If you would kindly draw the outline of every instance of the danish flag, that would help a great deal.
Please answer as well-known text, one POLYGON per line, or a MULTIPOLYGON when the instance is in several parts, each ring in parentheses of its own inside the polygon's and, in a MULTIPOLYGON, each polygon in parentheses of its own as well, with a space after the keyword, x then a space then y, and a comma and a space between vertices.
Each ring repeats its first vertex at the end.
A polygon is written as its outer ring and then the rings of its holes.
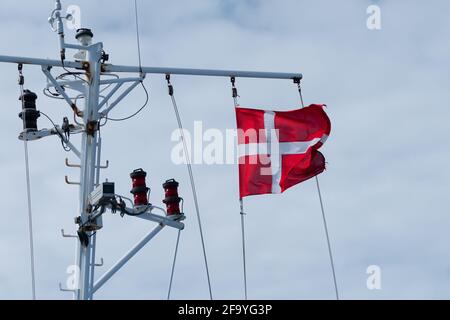
POLYGON ((325 143, 331 132, 331 122, 324 110, 325 105, 312 105, 302 109, 285 112, 280 112, 250 109, 238 107, 236 111, 238 134, 238 144, 240 191, 241 198, 254 195, 283 193, 287 189, 318 175, 325 170, 325 158, 318 150, 325 143))

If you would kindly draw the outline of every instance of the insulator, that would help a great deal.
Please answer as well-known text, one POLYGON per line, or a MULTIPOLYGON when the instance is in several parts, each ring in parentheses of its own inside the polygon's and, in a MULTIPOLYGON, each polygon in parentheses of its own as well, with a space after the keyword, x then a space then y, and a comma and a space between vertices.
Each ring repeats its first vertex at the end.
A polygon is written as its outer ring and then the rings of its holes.
POLYGON ((181 200, 182 202, 182 198, 179 197, 178 190, 179 184, 176 180, 172 179, 171 180, 167 180, 163 185, 163 187, 165 191, 165 198, 163 201, 164 204, 166 204, 167 210, 167 214, 168 216, 179 215, 181 214, 180 205, 181 200))
POLYGON ((37 131, 38 127, 37 126, 37 120, 40 116, 40 112, 36 110, 36 102, 37 98, 38 98, 36 94, 28 90, 24 90, 23 95, 19 99, 23 105, 22 112, 18 115, 23 121, 23 128, 25 132, 30 131, 37 131))
POLYGON ((133 190, 132 188, 131 192, 134 196, 134 205, 137 206, 144 206, 149 204, 148 197, 148 191, 150 190, 146 185, 146 181, 147 173, 142 169, 137 169, 130 174, 132 180, 132 184, 133 190))

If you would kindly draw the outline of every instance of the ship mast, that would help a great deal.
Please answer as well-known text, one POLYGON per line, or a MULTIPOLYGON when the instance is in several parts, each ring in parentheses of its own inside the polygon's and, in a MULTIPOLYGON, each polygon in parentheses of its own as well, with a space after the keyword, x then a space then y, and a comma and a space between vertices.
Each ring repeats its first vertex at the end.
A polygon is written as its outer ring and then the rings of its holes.
POLYGON ((150 74, 223 77, 233 79, 241 77, 249 78, 288 79, 298 82, 303 76, 299 73, 285 73, 220 70, 111 65, 107 63, 109 57, 105 52, 102 42, 93 43, 93 32, 89 29, 78 29, 76 37, 79 43, 71 44, 66 41, 64 29, 64 21, 68 16, 63 17, 61 1, 56 0, 54 9, 49 20, 58 35, 60 50, 60 59, 54 60, 31 58, 15 56, 0 56, 0 62, 9 63, 40 66, 48 80, 47 89, 53 89, 69 106, 70 110, 79 120, 79 125, 72 125, 68 127, 58 126, 50 130, 24 129, 20 136, 20 140, 31 141, 57 135, 81 162, 66 165, 80 169, 80 182, 71 182, 66 178, 67 184, 75 184, 79 186, 79 206, 77 223, 77 257, 78 275, 75 288, 60 290, 73 292, 75 300, 92 300, 95 293, 138 252, 166 227, 170 227, 180 230, 185 229, 182 222, 185 218, 184 213, 157 215, 152 212, 157 208, 150 205, 135 205, 131 208, 119 203, 114 191, 114 184, 100 181, 100 170, 108 168, 101 163, 102 140, 99 134, 99 122, 140 84, 144 82, 146 75, 150 74), (152 230, 128 252, 110 269, 95 282, 96 259, 95 255, 96 243, 96 234, 103 228, 102 217, 106 210, 111 210, 156 223, 156 227, 152 230), (85 102, 82 108, 66 93, 68 89, 78 91, 85 102), (64 137, 68 134, 82 134, 81 145, 77 147, 64 137), (66 74, 74 77, 69 80, 54 76, 52 70, 63 68, 66 74), (112 74, 135 73, 134 77, 105 78, 101 75, 112 74), (100 92, 106 85, 112 88, 105 97, 100 97, 100 92), (75 60, 69 61, 66 57, 69 50, 76 51, 75 60), (123 93, 117 94, 118 90, 125 87, 123 93))

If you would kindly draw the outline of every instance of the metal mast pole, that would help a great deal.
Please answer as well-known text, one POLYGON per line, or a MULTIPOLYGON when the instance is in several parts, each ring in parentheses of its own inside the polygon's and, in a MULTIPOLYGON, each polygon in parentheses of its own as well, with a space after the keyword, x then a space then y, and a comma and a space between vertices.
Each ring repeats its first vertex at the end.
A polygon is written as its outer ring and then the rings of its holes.
POLYGON ((94 269, 92 264, 95 264, 95 258, 90 255, 95 253, 95 243, 93 240, 93 234, 96 230, 97 223, 89 227, 89 214, 88 210, 90 193, 94 190, 96 175, 96 171, 101 169, 96 164, 101 162, 97 158, 101 153, 100 151, 101 145, 98 141, 98 128, 99 112, 98 111, 101 66, 100 61, 103 48, 102 42, 89 47, 87 51, 89 66, 87 75, 85 107, 83 114, 83 120, 86 129, 82 137, 81 158, 80 189, 79 208, 80 212, 81 222, 89 231, 87 234, 89 238, 89 242, 88 246, 84 246, 81 242, 78 242, 78 259, 77 264, 79 268, 79 286, 76 295, 78 300, 86 300, 91 299, 91 290, 92 286, 91 279, 91 273, 94 269))

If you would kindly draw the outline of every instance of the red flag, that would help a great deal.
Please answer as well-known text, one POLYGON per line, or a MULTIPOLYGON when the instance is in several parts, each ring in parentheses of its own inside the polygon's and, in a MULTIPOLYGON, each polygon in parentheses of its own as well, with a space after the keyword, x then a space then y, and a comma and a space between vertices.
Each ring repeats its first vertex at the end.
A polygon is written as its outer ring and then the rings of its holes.
POLYGON ((241 198, 252 195, 271 194, 281 193, 288 189, 321 173, 325 170, 325 158, 318 150, 325 142, 331 133, 331 123, 324 109, 325 105, 312 105, 302 109, 285 112, 279 112, 241 108, 236 108, 238 135, 240 190, 241 198))

